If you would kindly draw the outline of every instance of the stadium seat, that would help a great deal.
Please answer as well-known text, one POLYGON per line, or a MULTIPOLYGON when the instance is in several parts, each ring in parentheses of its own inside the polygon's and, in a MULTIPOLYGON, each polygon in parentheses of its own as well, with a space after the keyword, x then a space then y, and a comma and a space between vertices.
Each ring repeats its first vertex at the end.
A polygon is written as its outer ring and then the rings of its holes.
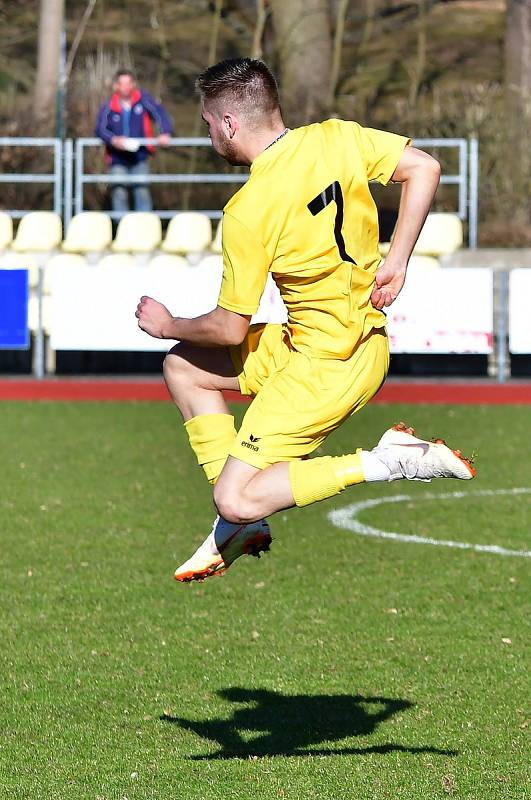
POLYGON ((110 248, 116 253, 149 253, 158 247, 162 238, 162 229, 159 217, 151 212, 133 212, 125 215, 119 222, 115 238, 110 248))
POLYGON ((222 217, 217 224, 216 230, 211 246, 211 251, 216 254, 222 254, 222 217))
MULTIPOLYGON (((463 245, 463 223, 457 214, 449 212, 434 212, 428 214, 413 252, 416 255, 441 257, 453 253, 463 245)), ((380 242, 379 247, 380 254, 384 256, 389 252, 390 242, 380 242)))
POLYGON ((187 260, 181 256, 169 254, 159 254, 151 258, 148 265, 149 269, 180 269, 188 266, 187 260))
POLYGON ((109 248, 112 240, 112 225, 110 216, 104 212, 91 211, 80 213, 74 216, 69 223, 65 239, 62 244, 62 249, 68 253, 87 253, 100 252, 109 248))
POLYGON ((110 267, 127 268, 134 266, 136 262, 134 256, 127 253, 119 253, 115 254, 107 254, 100 259, 97 265, 99 267, 106 268, 110 267))
POLYGON ((0 269, 28 269, 29 273, 29 284, 30 288, 35 288, 38 284, 39 266, 35 256, 31 254, 8 252, 0 256, 0 269))
POLYGON ((448 212, 434 212, 428 214, 427 218, 414 249, 414 255, 438 256, 451 254, 463 246, 463 223, 457 214, 448 212))
POLYGON ((44 282, 44 293, 50 293, 53 276, 63 271, 67 271, 72 268, 79 267, 83 267, 87 265, 86 259, 81 254, 61 253, 55 255, 48 259, 45 265, 44 282))
MULTIPOLYGON (((38 298, 36 295, 32 295, 29 299, 28 306, 28 325, 31 332, 36 333, 38 328, 38 298)), ((47 296, 43 297, 42 312, 43 329, 45 334, 49 335, 51 328, 51 298, 47 296)))
POLYGON ((210 269, 221 270, 223 266, 223 257, 219 254, 211 254, 206 256, 201 259, 198 265, 201 269, 210 269))
POLYGON ((437 258, 428 256, 414 254, 410 259, 408 267, 408 277, 412 275, 424 273, 436 269, 440 269, 440 263, 437 258))
POLYGON ((11 245, 13 238, 13 224, 11 216, 5 212, 0 212, 0 253, 11 245))
POLYGON ((169 223, 164 240, 160 248, 167 253, 179 253, 184 254, 201 252, 208 249, 212 241, 212 225, 209 217, 199 212, 183 212, 174 216, 169 223))
POLYGON ((15 239, 12 244, 12 250, 19 252, 50 252, 58 247, 62 238, 62 225, 61 218, 52 211, 36 211, 27 213, 20 221, 15 239))

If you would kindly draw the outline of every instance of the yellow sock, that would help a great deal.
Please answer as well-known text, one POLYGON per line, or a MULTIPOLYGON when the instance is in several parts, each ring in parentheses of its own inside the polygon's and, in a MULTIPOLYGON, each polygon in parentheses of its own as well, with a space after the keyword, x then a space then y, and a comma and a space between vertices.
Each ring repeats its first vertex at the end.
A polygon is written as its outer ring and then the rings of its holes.
POLYGON ((210 414, 194 417, 184 424, 188 434, 191 447, 196 455, 199 464, 203 469, 210 484, 215 484, 224 466, 230 448, 236 435, 233 416, 226 414, 210 414))
POLYGON ((289 476, 292 492, 297 506, 302 507, 338 494, 348 486, 365 481, 359 449, 356 453, 338 457, 329 456, 306 460, 289 462, 289 476))

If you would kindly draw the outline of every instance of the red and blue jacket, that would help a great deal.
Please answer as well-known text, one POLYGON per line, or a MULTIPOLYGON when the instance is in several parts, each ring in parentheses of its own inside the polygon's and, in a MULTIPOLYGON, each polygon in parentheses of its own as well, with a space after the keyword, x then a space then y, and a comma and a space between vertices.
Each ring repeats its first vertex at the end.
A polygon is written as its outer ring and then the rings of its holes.
POLYGON ((154 148, 150 146, 141 146, 137 152, 122 151, 112 147, 111 142, 113 136, 125 136, 133 138, 153 138, 153 132, 152 121, 157 125, 159 133, 172 134, 172 124, 162 105, 158 103, 145 91, 135 89, 130 97, 131 106, 129 114, 123 109, 118 92, 114 93, 108 101, 102 105, 99 111, 95 130, 95 134, 102 139, 106 146, 106 160, 108 164, 121 164, 125 166, 131 166, 148 158, 149 154, 153 152, 154 148))

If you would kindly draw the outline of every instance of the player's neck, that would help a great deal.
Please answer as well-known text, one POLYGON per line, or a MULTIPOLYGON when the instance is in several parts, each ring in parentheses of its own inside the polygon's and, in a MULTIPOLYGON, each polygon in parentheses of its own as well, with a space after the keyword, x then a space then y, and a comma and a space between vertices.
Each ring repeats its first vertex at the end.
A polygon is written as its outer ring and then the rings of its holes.
POLYGON ((287 131, 284 121, 279 117, 278 121, 271 127, 257 133, 249 143, 246 154, 249 160, 250 166, 256 158, 267 149, 273 146, 287 131))

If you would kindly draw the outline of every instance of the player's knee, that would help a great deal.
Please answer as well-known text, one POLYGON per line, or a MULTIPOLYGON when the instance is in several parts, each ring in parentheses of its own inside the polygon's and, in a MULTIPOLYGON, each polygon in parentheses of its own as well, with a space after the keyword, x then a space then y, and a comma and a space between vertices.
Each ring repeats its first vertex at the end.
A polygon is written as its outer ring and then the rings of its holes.
POLYGON ((180 350, 178 344, 168 352, 164 360, 163 367, 163 375, 166 383, 170 388, 190 382, 192 369, 189 361, 186 357, 185 352, 180 350))
POLYGON ((217 484, 214 488, 213 499, 219 515, 230 522, 243 524, 248 521, 245 516, 245 504, 240 497, 235 494, 232 490, 220 487, 217 484))

